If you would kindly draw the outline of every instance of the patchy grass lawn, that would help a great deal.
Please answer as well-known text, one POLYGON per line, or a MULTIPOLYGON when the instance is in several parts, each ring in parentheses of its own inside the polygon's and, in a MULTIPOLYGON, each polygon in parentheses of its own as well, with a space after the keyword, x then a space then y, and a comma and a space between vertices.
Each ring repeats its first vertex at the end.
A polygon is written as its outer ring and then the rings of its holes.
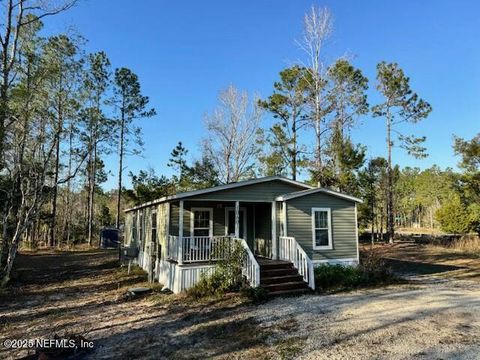
MULTIPOLYGON (((123 295, 128 287, 146 285, 144 272, 136 271, 129 275, 117 267, 116 251, 86 251, 71 253, 44 252, 39 254, 22 254, 19 258, 15 279, 10 287, 0 295, 0 343, 6 338, 52 337, 53 335, 80 334, 96 342, 94 351, 86 355, 86 359, 202 359, 206 358, 235 359, 295 359, 300 358, 323 359, 355 359, 454 358, 477 359, 480 352, 480 284, 474 281, 460 280, 450 276, 446 282, 406 284, 327 295, 307 295, 299 297, 278 298, 257 306, 252 305, 238 295, 230 294, 221 300, 211 299, 192 301, 180 295, 167 295, 159 292, 159 285, 153 293, 143 298, 130 300, 123 295)), ((27 351, 11 351, 0 347, 0 358, 12 359, 27 355, 27 351)), ((413 258, 415 251, 404 247, 407 260, 421 260, 407 257, 410 252, 413 258)), ((390 257, 395 248, 381 249, 390 257)), ((422 260, 427 263, 427 253, 422 260)))

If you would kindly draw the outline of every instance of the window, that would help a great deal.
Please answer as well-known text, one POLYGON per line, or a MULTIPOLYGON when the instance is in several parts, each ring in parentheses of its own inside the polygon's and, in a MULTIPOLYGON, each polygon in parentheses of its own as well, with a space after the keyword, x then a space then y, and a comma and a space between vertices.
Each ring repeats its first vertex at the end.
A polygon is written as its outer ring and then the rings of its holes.
POLYGON ((191 236, 213 236, 213 209, 209 208, 192 208, 191 215, 191 236))
POLYGON ((144 215, 142 210, 140 211, 139 212, 139 244, 143 244, 144 238, 144 215))
POLYGON ((152 223, 151 232, 151 241, 156 242, 157 242, 157 215, 156 211, 153 211, 151 217, 151 225, 152 223))
POLYGON ((312 208, 312 227, 313 249, 315 250, 332 249, 332 243, 331 220, 331 213, 330 208, 312 208))
POLYGON ((135 243, 137 242, 137 214, 138 213, 134 212, 132 214, 132 242, 135 243))

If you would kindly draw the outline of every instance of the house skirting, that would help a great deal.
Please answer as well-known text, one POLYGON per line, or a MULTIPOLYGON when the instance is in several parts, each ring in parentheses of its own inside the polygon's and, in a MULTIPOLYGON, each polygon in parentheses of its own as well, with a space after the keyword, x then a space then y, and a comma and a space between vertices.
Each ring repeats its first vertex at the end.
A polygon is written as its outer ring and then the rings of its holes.
POLYGON ((167 288, 175 293, 179 293, 193 287, 200 279, 202 274, 208 275, 212 273, 215 265, 209 264, 184 264, 180 265, 171 261, 159 260, 156 265, 155 277, 159 283, 163 284, 165 288, 167 288))
POLYGON ((331 264, 333 265, 338 264, 346 266, 357 266, 359 262, 357 258, 348 258, 344 259, 332 259, 312 260, 312 261, 315 267, 316 267, 322 264, 331 264))

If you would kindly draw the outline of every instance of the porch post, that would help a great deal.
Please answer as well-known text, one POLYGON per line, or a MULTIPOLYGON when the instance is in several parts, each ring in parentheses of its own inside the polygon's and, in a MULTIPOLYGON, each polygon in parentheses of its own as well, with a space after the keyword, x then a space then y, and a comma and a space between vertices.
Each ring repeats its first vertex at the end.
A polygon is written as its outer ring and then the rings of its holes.
POLYGON ((276 201, 272 201, 271 207, 271 211, 272 231, 272 258, 276 260, 277 258, 278 260, 277 251, 277 241, 276 220, 276 201))
POLYGON ((240 211, 239 201, 236 201, 235 204, 235 237, 238 238, 239 238, 240 227, 239 224, 239 209, 240 211))
POLYGON ((179 257, 177 260, 179 264, 183 264, 183 231, 184 211, 184 201, 180 199, 179 206, 179 240, 177 244, 179 247, 178 251, 179 257))

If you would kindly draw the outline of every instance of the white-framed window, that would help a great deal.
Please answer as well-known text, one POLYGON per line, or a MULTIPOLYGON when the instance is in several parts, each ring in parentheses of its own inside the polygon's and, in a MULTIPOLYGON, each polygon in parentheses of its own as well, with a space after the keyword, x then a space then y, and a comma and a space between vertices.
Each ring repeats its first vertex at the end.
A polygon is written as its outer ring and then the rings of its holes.
POLYGON ((190 226, 191 232, 191 236, 206 236, 213 237, 213 208, 191 208, 191 221, 190 226))
POLYGON ((331 212, 331 208, 312 208, 312 230, 313 250, 324 250, 333 248, 332 239, 331 212))

